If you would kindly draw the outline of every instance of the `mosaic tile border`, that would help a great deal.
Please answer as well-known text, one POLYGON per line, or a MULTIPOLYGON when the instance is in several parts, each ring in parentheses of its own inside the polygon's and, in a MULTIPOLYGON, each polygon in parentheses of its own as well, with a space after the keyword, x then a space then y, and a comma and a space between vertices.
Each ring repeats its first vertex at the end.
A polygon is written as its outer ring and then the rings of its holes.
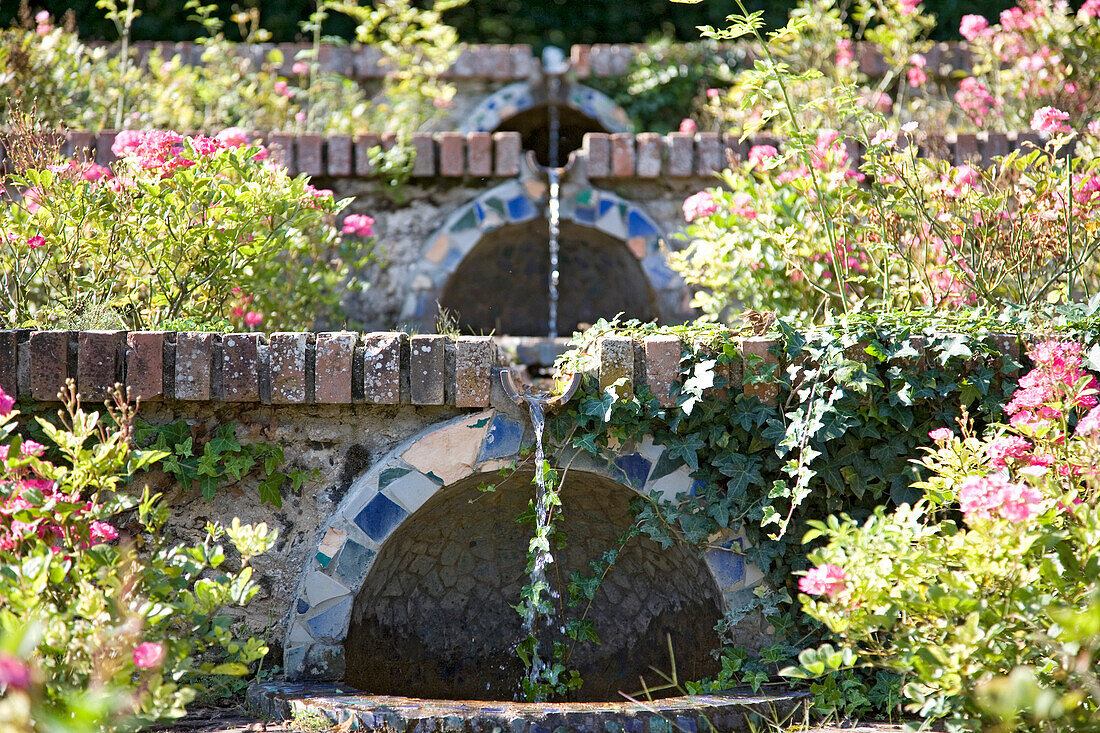
MULTIPOLYGON (((546 103, 546 89, 537 81, 520 81, 508 85, 484 98, 459 127, 459 133, 495 132, 501 124, 518 114, 546 103)), ((609 133, 632 132, 633 125, 627 113, 615 104, 611 98, 598 90, 573 82, 566 82, 560 106, 572 109, 595 120, 609 133)))
MULTIPOLYGON (((353 603, 383 543, 404 522, 442 488, 469 476, 496 471, 519 457, 521 447, 532 442, 529 425, 504 412, 491 409, 439 423, 397 447, 355 480, 343 502, 322 528, 317 548, 306 563, 292 608, 284 648, 284 667, 287 680, 315 679, 340 682, 343 674, 343 643, 349 627, 353 603)), ((605 477, 659 502, 676 502, 694 493, 699 483, 691 477, 688 468, 647 437, 643 442, 624 444, 612 459, 602 462, 579 450, 550 457, 559 464, 605 477)), ((729 532, 713 536, 705 560, 728 610, 739 606, 747 593, 764 579, 762 573, 745 559, 746 538, 729 532)))

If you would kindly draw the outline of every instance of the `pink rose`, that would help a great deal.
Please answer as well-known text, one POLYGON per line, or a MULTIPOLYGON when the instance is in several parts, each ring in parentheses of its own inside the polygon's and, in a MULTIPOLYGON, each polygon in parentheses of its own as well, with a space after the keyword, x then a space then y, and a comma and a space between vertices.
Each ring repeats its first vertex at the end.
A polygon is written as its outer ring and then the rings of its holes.
POLYGON ((248 326, 253 327, 258 326, 263 321, 263 317, 261 313, 253 311, 250 311, 245 314, 245 321, 248 326))
POLYGON ((928 80, 927 73, 920 67, 912 66, 907 71, 907 80, 910 87, 922 87, 928 80))
POLYGON ((1041 108, 1035 112, 1031 121, 1031 127, 1034 131, 1047 134, 1067 133, 1072 130, 1065 122, 1069 119, 1069 114, 1050 106, 1041 108))
POLYGON ((683 206, 683 210, 686 221, 690 222, 700 217, 705 217, 714 213, 718 210, 718 206, 714 199, 712 194, 708 191, 704 190, 692 195, 685 200, 683 206))
POLYGON ((2 388, 0 388, 0 417, 8 415, 14 407, 15 401, 14 397, 11 396, 4 392, 2 388))
POLYGON ((25 662, 5 652, 0 651, 0 687, 6 690, 27 689, 31 682, 30 671, 25 662))
POLYGON ((115 540, 118 536, 118 530, 109 523, 96 520, 92 522, 90 526, 90 537, 93 543, 98 542, 106 542, 115 540))
POLYGON ((250 145, 251 139, 247 131, 239 127, 231 127, 223 130, 214 137, 228 147, 240 147, 250 145))
POLYGON ((706 96, 710 99, 714 99, 719 97, 721 93, 719 89, 715 88, 708 88, 706 91, 706 96))
POLYGON ((843 569, 834 564, 827 564, 810 569, 799 581, 799 590, 809 595, 826 595, 831 601, 847 587, 847 575, 843 569))
POLYGON ((920 0, 900 0, 899 9, 903 16, 909 16, 915 13, 917 8, 920 4, 920 0))
POLYGON ((929 436, 933 441, 940 442, 945 442, 952 439, 953 433, 949 428, 943 427, 942 428, 934 429, 929 432, 929 436))
POLYGON ((679 133, 687 133, 691 134, 697 132, 697 126, 694 120, 688 118, 684 118, 679 125, 679 133))
POLYGON ((141 668, 151 668, 159 666, 162 662, 164 657, 164 649, 162 645, 154 642, 143 642, 133 649, 133 660, 136 667, 141 668))
POLYGON ((984 16, 972 14, 969 14, 962 17, 960 24, 960 33, 967 41, 972 41, 981 36, 989 26, 989 22, 984 16))
POLYGON ((836 41, 836 53, 835 64, 838 66, 844 66, 854 62, 854 54, 852 50, 852 43, 851 39, 845 38, 838 38, 836 41))
POLYGON ((1002 468, 1006 467, 1008 459, 1022 459, 1033 446, 1030 442, 1019 436, 1003 436, 993 440, 985 446, 985 451, 990 460, 990 465, 995 468, 1002 468))
POLYGON ((753 166, 760 166, 769 160, 778 156, 778 151, 773 145, 756 145, 750 148, 748 157, 749 163, 753 166))
POLYGON ((350 214, 344 220, 342 230, 343 234, 353 234, 364 237, 369 237, 373 235, 373 225, 375 220, 371 217, 366 215, 350 214))
POLYGON ((291 69, 292 73, 300 75, 304 75, 309 73, 309 66, 303 61, 297 61, 292 65, 291 69))
POLYGON ((731 205, 730 209, 731 213, 742 217, 749 220, 756 219, 758 215, 755 209, 752 207, 753 199, 748 193, 738 192, 731 197, 731 205))
POLYGON ((274 90, 276 94, 290 98, 294 94, 288 87, 287 81, 282 80, 274 82, 274 90))
POLYGON ((27 247, 31 249, 36 249, 42 247, 46 244, 46 240, 41 236, 35 236, 27 240, 27 247))
POLYGON ((136 153, 144 141, 146 133, 133 130, 121 130, 117 134, 111 148, 112 152, 119 158, 136 153))

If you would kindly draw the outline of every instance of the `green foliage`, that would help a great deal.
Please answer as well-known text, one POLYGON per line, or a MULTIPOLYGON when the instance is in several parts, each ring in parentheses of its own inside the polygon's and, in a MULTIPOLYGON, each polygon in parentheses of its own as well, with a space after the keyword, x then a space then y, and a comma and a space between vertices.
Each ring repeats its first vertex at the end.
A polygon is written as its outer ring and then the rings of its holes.
POLYGON ((292 492, 297 492, 310 474, 295 468, 285 473, 277 470, 284 460, 282 447, 263 442, 242 444, 235 438, 235 426, 232 422, 220 425, 208 440, 196 442, 193 427, 181 420, 162 426, 154 426, 139 420, 134 433, 137 444, 166 454, 159 467, 177 480, 182 487, 198 486, 205 499, 212 499, 220 486, 229 481, 238 483, 258 466, 262 467, 263 479, 258 486, 260 503, 270 503, 277 508, 282 507, 282 489, 289 479, 292 492))
POLYGON ((0 408, 4 408, 0 437, 6 450, 0 481, 0 662, 4 664, 6 687, 0 706, 0 725, 11 731, 86 730, 123 730, 183 716, 186 705, 199 693, 215 698, 238 686, 232 681, 250 673, 268 650, 262 639, 240 635, 225 607, 246 605, 259 588, 252 580, 251 558, 269 549, 276 536, 263 525, 209 526, 206 541, 196 545, 168 545, 162 529, 170 513, 146 490, 137 497, 126 485, 134 473, 165 457, 161 451, 130 449, 131 413, 118 395, 107 416, 81 409, 70 381, 60 426, 38 420, 61 458, 54 463, 41 458, 43 447, 20 437, 0 392, 0 408), (228 538, 240 559, 229 561, 221 537, 228 538))

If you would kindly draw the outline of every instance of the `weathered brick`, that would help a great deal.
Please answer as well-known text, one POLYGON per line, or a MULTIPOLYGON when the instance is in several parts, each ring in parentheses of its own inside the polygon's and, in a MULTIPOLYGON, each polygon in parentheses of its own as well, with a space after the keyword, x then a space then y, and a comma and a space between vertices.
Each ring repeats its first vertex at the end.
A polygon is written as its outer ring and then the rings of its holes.
POLYGON ((668 175, 672 177, 691 177, 694 173, 694 135, 690 133, 670 133, 668 137, 669 141, 669 152, 668 175))
POLYGON ((570 56, 570 71, 579 79, 585 79, 589 77, 591 73, 591 50, 590 46, 582 44, 575 44, 571 47, 570 56))
POLYGON ((68 143, 67 147, 69 156, 79 158, 90 157, 94 142, 94 138, 92 133, 87 131, 71 131, 68 136, 68 143))
POLYGON ((591 47, 591 72, 594 77, 606 77, 611 75, 612 67, 611 49, 609 44, 593 44, 591 47))
POLYGON ((322 136, 316 133, 305 133, 297 136, 295 143, 297 168, 299 172, 312 176, 319 176, 324 175, 322 152, 322 136))
POLYGON ((362 46, 355 50, 353 58, 353 65, 354 73, 357 78, 369 79, 378 78, 384 74, 384 71, 380 65, 382 58, 382 51, 376 46, 362 46))
POLYGON ((18 332, 11 330, 0 330, 0 390, 11 397, 18 397, 18 332))
POLYGON ((326 139, 326 151, 327 157, 326 166, 328 176, 341 177, 351 176, 352 171, 352 140, 350 135, 332 135, 326 139))
POLYGON ((442 132, 438 134, 439 154, 439 175, 446 177, 462 177, 465 173, 465 138, 463 134, 458 132, 442 132))
POLYGON ((212 333, 200 332, 181 332, 176 336, 174 396, 177 400, 204 401, 212 398, 212 375, 214 351, 217 335, 212 333))
POLYGON ((624 76, 629 72, 630 66, 634 58, 634 52, 632 46, 625 44, 615 44, 610 47, 610 75, 615 76, 624 76))
POLYGON ((117 136, 117 131, 111 130, 102 130, 96 135, 95 146, 95 162, 100 165, 107 166, 114 162, 116 157, 112 150, 113 145, 117 136))
POLYGON ((1022 132, 1015 135, 1014 147, 1026 153, 1037 148, 1042 148, 1043 144, 1042 136, 1038 133, 1030 132, 1022 132))
POLYGON ((534 59, 532 49, 529 44, 517 44, 510 46, 511 74, 511 78, 516 79, 528 79, 535 71, 534 59))
POLYGON ((696 143, 698 153, 696 163, 696 173, 701 176, 709 176, 725 167, 723 157, 721 134, 712 132, 703 132, 698 134, 696 143))
POLYGON ((954 150, 954 161, 955 165, 959 165, 972 162, 979 156, 977 135, 970 133, 957 133, 955 137, 954 150))
POLYGON ((460 407, 483 407, 489 405, 491 371, 493 364, 493 343, 490 337, 461 336, 456 341, 455 386, 455 406, 460 407))
POLYGON ((222 374, 223 399, 228 402, 256 402, 260 400, 259 379, 259 351, 260 339, 259 334, 251 333, 226 334, 222 338, 223 351, 222 374))
POLYGON ((354 139, 355 159, 355 172, 357 176, 369 176, 373 171, 374 167, 370 153, 371 148, 378 147, 381 143, 381 139, 377 134, 371 133, 357 135, 354 139))
POLYGON ((298 171, 295 155, 295 137, 291 134, 279 132, 275 132, 268 135, 267 144, 268 148, 272 150, 274 154, 274 159, 286 168, 288 174, 292 176, 297 175, 298 171))
POLYGON ((410 390, 412 403, 419 405, 440 405, 444 403, 445 395, 445 353, 446 337, 441 335, 422 335, 413 335, 410 340, 410 390))
POLYGON ((145 402, 164 399, 164 352, 166 336, 165 332, 130 332, 127 336, 126 371, 126 384, 130 399, 138 399, 145 402))
POLYGON ((476 76, 477 72, 478 58, 476 46, 468 46, 461 49, 458 56, 447 75, 453 78, 470 78, 476 76))
POLYGON ((681 354, 681 345, 678 337, 671 335, 656 335, 646 337, 644 341, 646 376, 647 385, 652 393, 658 398, 659 404, 663 407, 674 407, 677 399, 670 395, 673 386, 679 382, 679 370, 681 354))
POLYGON ((307 334, 299 332, 292 333, 278 332, 270 335, 268 348, 271 376, 271 404, 301 404, 307 401, 306 364, 307 334))
POLYGON ((610 136, 605 133, 586 133, 583 137, 582 150, 586 160, 586 171, 589 178, 602 178, 610 175, 611 167, 611 149, 610 136))
POLYGON ((325 71, 347 77, 353 73, 353 60, 351 50, 348 46, 340 46, 332 44, 322 44, 318 52, 318 60, 321 68, 325 71))
POLYGON ((774 339, 759 337, 743 339, 742 344, 742 351, 746 358, 745 375, 743 387, 743 391, 746 396, 754 396, 765 404, 775 404, 778 396, 777 374, 778 362, 776 357, 768 350, 777 343, 774 339), (749 383, 749 377, 753 375, 760 375, 766 377, 767 381, 749 383), (748 363, 750 357, 759 357, 759 360, 753 359, 755 365, 751 367, 748 363))
POLYGON ((495 160, 494 164, 496 176, 509 177, 518 175, 520 169, 521 141, 519 133, 513 132, 497 132, 492 135, 494 146, 495 160))
POLYGON ((435 144, 433 137, 430 133, 414 133, 411 137, 411 144, 416 154, 411 173, 415 177, 431 177, 436 175, 435 144))
POLYGON ((858 140, 850 137, 844 137, 841 142, 848 157, 847 165, 850 170, 858 170, 862 160, 862 150, 861 145, 858 140))
POLYGON ((119 331, 83 331, 78 334, 77 369, 77 389, 82 397, 89 400, 105 400, 121 378, 122 357, 125 332, 119 331))
POLYGON ((492 144, 492 135, 487 132, 473 132, 467 134, 465 143, 467 154, 467 171, 471 176, 482 177, 488 177, 493 175, 492 144))
POLYGON ((611 135, 611 176, 622 178, 633 178, 635 174, 635 142, 633 133, 616 133, 611 135))
POLYGON ((1003 133, 990 132, 979 135, 982 165, 987 168, 992 165, 995 158, 1006 156, 1009 151, 1009 142, 1008 137, 1003 133))
POLYGON ((322 404, 346 404, 352 401, 353 358, 356 341, 356 334, 352 332, 329 332, 317 334, 315 354, 315 383, 314 396, 315 402, 322 404))
POLYGON ((30 390, 32 398, 38 401, 58 401, 58 394, 64 389, 66 380, 69 376, 68 363, 69 331, 39 331, 31 334, 29 343, 30 371, 30 390))
POLYGON ((511 47, 506 44, 495 44, 489 50, 490 78, 498 80, 509 80, 513 79, 512 60, 511 47))
POLYGON ((748 147, 746 143, 740 140, 739 136, 735 134, 725 134, 723 137, 723 158, 726 165, 747 160, 747 153, 748 147))
POLYGON ((662 135, 655 133, 639 133, 636 138, 637 146, 636 175, 640 178, 657 178, 661 172, 662 156, 664 147, 662 135))
POLYGON ((375 332, 366 334, 363 339, 364 345, 364 366, 363 373, 365 401, 370 404, 399 404, 401 396, 400 391, 400 359, 404 334, 388 332, 375 332))
POLYGON ((601 390, 605 390, 623 379, 622 383, 615 387, 616 393, 620 399, 630 398, 634 391, 634 343, 632 337, 620 336, 604 336, 599 343, 599 381, 601 390))

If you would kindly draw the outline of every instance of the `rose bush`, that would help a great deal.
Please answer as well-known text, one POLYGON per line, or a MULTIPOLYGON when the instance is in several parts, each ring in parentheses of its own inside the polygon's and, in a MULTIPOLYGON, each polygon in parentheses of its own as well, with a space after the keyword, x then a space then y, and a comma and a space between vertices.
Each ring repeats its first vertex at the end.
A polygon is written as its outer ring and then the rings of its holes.
POLYGON ((1011 424, 992 426, 980 437, 968 421, 931 431, 934 444, 919 462, 930 477, 914 486, 924 491, 921 499, 888 512, 881 507, 862 525, 845 516, 812 523, 805 541, 826 540, 809 558, 815 566, 799 580, 803 609, 834 632, 844 647, 804 651, 799 668, 787 670, 789 676, 806 677, 850 666, 872 666, 902 674, 909 709, 930 720, 943 720, 950 730, 1013 730, 1018 726, 1047 730, 1095 730, 1100 708, 1095 666, 1100 656, 1096 623, 1100 577, 1100 482, 1100 408, 1096 408, 1098 381, 1083 369, 1080 344, 1049 341, 1036 344, 1029 353, 1035 369, 1025 375, 1007 408, 1011 424))
POLYGON ((147 489, 138 496, 127 484, 136 472, 165 456, 162 452, 130 450, 132 412, 118 396, 106 414, 83 411, 70 382, 61 426, 37 419, 54 446, 48 459, 43 445, 19 438, 13 400, 0 390, 0 728, 17 731, 47 730, 53 720, 68 729, 111 730, 183 715, 185 706, 200 690, 216 697, 228 689, 225 682, 249 673, 268 650, 262 639, 239 634, 223 607, 246 604, 259 589, 251 580, 250 559, 270 548, 276 536, 263 525, 209 526, 207 540, 200 545, 169 544, 162 530, 169 513, 147 489), (230 563, 219 538, 229 538, 240 557, 230 563))

